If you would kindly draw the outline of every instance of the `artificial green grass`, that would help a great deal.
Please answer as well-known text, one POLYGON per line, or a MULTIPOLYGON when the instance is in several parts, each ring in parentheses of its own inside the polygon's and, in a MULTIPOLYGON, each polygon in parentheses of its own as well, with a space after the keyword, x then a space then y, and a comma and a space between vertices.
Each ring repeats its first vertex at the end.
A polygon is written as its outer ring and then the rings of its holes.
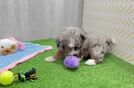
MULTIPOLYGON (((53 39, 49 39, 45 40, 35 41, 33 42, 36 43, 44 45, 50 45, 54 47, 54 49, 50 51, 45 52, 42 54, 38 55, 32 59, 24 63, 17 66, 13 69, 11 70, 14 72, 25 71, 32 67, 35 67, 37 70, 38 79, 34 81, 19 82, 19 81, 13 83, 12 85, 6 87, 9 88, 134 88, 134 66, 127 63, 128 62, 123 61, 119 58, 111 54, 107 54, 105 57, 104 62, 95 66, 88 66, 84 65, 84 60, 82 63, 81 61, 80 67, 76 70, 70 70, 64 67, 63 64, 63 60, 60 60, 56 62, 52 63, 48 63, 44 61, 44 59, 45 57, 53 55, 55 53, 56 49, 55 43, 53 39)), ((1 87, 0 85, 0 88, 4 88, 5 87, 1 87)))

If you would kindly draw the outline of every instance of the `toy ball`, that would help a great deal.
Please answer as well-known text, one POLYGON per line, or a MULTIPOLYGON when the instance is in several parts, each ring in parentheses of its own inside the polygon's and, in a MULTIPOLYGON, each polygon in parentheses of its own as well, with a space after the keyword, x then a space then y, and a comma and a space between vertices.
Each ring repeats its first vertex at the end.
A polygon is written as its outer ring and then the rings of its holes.
POLYGON ((0 74, 0 84, 4 86, 10 85, 14 80, 15 78, 14 79, 14 74, 10 71, 6 71, 0 74))
POLYGON ((64 65, 67 67, 72 69, 80 67, 79 66, 79 59, 75 56, 66 56, 65 60, 64 61, 64 65))

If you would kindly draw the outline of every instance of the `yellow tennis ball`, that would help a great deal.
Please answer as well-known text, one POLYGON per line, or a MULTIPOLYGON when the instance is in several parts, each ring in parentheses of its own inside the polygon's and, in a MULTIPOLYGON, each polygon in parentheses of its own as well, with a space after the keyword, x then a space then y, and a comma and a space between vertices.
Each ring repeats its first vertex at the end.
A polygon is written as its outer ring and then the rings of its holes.
POLYGON ((14 74, 10 71, 6 71, 0 74, 0 84, 4 86, 9 85, 14 81, 14 74))

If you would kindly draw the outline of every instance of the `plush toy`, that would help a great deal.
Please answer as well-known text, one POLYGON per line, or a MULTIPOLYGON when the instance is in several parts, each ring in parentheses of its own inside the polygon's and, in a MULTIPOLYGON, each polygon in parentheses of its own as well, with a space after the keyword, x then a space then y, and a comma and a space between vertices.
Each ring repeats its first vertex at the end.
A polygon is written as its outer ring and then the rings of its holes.
POLYGON ((18 50, 23 50, 25 46, 24 45, 22 42, 18 41, 14 38, 12 37, 8 37, 10 38, 0 39, 0 55, 6 55, 16 52, 18 50))
POLYGON ((79 66, 79 59, 75 56, 66 56, 65 60, 64 61, 64 65, 67 67, 72 69, 80 67, 79 66))
POLYGON ((25 82, 27 80, 33 80, 37 79, 36 74, 36 70, 37 69, 33 68, 31 70, 24 73, 20 72, 21 73, 14 74, 14 73, 10 71, 6 71, 0 74, 0 84, 4 86, 7 86, 11 84, 16 80, 14 79, 21 81, 21 82, 25 82))

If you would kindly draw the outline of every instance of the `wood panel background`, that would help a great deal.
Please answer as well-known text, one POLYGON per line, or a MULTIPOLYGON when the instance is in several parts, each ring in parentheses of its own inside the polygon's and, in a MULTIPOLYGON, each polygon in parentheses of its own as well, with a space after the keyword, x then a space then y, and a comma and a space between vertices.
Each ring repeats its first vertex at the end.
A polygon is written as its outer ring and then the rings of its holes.
POLYGON ((76 26, 81 26, 82 14, 82 5, 83 0, 0 0, 0 38, 7 36, 12 36, 16 37, 21 40, 31 40, 42 39, 51 37, 55 37, 56 35, 64 30, 59 29, 60 27, 67 26, 71 26, 69 25, 76 26))

